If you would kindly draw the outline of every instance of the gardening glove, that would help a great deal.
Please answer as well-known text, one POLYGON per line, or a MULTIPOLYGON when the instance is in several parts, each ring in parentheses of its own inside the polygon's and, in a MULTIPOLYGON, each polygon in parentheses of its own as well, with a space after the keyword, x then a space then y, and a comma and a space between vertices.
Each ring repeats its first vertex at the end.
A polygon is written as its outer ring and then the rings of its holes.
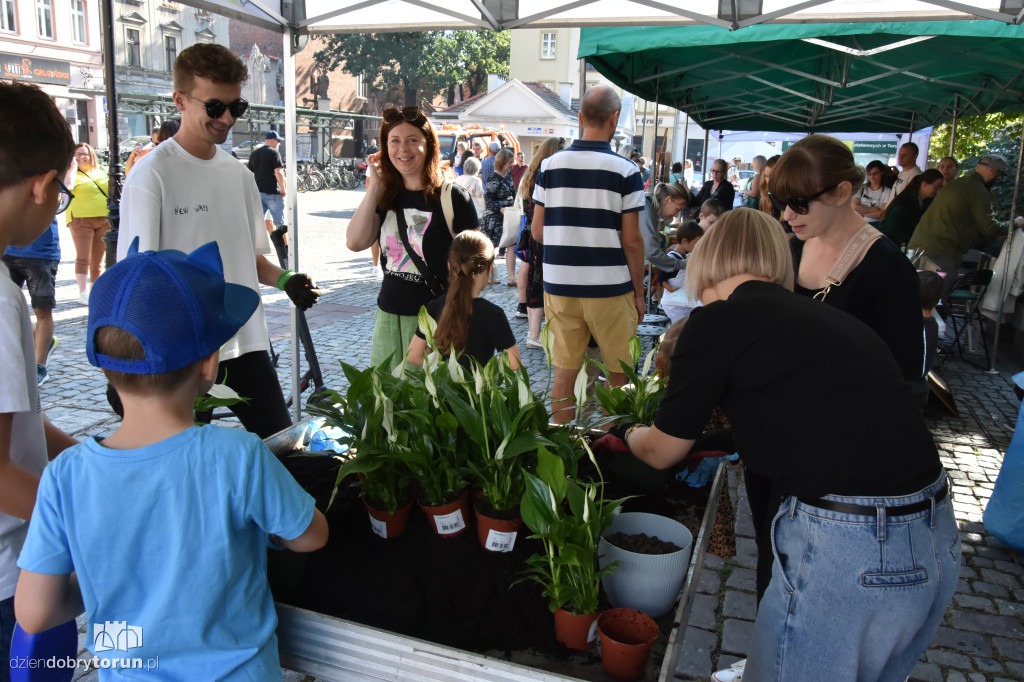
POLYGON ((637 422, 627 422, 614 425, 608 430, 608 435, 613 435, 624 443, 626 432, 632 427, 639 424, 637 422))
POLYGON ((293 303, 301 310, 306 310, 316 303, 321 293, 315 282, 306 273, 295 273, 287 271, 278 279, 278 287, 283 289, 293 303))

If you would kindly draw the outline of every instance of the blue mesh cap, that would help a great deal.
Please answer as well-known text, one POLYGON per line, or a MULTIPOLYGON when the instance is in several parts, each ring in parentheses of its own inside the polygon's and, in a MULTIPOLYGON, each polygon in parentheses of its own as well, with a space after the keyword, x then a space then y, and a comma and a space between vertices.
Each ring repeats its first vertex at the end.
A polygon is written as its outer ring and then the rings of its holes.
POLYGON ((90 294, 87 339, 87 355, 90 363, 101 368, 132 374, 164 374, 193 364, 212 354, 237 333, 259 305, 259 293, 247 287, 225 282, 219 249, 216 242, 210 242, 188 254, 175 250, 138 252, 138 237, 129 248, 128 255, 105 272, 96 281, 90 294), (117 327, 134 335, 144 348, 145 359, 124 360, 97 353, 94 344, 96 330, 106 326, 117 327))

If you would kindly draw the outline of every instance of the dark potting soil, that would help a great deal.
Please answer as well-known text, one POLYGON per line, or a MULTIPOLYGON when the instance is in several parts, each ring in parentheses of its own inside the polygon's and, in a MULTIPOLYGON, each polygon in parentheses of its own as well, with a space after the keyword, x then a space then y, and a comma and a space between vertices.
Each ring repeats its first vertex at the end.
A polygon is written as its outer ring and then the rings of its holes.
MULTIPOLYGON (((404 635, 585 679, 606 680, 597 646, 585 653, 569 651, 555 640, 552 614, 538 584, 529 581, 511 585, 522 573, 527 557, 542 550, 539 542, 525 538, 530 533, 524 526, 510 553, 491 553, 480 547, 474 518, 467 519, 468 529, 454 537, 438 537, 421 511, 413 507, 406 530, 400 537, 384 540, 373 533, 355 479, 342 483, 332 506, 326 509, 335 480, 338 461, 328 457, 287 457, 282 460, 303 487, 317 499, 317 506, 327 514, 331 534, 327 547, 305 556, 304 574, 289 591, 286 586, 275 589, 275 600, 404 635)), ((626 501, 622 511, 640 511, 665 515, 680 521, 696 536, 707 504, 709 490, 690 488, 672 478, 662 490, 626 501)), ((656 680, 673 624, 674 612, 656 620, 662 633, 652 652, 644 679, 656 680)), ((619 496, 632 492, 611 482, 608 489, 619 496)), ((610 608, 603 598, 599 610, 610 608)))
POLYGON ((681 548, 669 541, 663 541, 654 536, 649 536, 645 533, 629 534, 621 532, 617 532, 606 536, 606 540, 611 544, 621 549, 641 554, 652 555, 663 555, 679 551, 681 548))

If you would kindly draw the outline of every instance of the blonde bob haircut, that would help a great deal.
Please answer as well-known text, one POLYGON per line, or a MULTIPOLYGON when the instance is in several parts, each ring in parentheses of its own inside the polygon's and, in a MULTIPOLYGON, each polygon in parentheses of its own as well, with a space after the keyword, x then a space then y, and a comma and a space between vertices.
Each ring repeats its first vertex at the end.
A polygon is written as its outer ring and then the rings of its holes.
POLYGON ((727 212, 712 225, 698 242, 689 259, 685 281, 688 296, 693 300, 700 299, 704 291, 731 277, 747 274, 778 284, 789 290, 793 290, 794 274, 792 256, 783 228, 779 222, 757 210, 743 207, 727 212))

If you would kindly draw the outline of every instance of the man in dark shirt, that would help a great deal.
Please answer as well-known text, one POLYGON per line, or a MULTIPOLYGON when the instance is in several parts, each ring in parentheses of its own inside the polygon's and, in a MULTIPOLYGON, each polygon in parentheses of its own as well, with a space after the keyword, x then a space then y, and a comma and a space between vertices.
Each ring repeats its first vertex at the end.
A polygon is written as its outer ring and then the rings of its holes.
POLYGON ((283 139, 276 131, 271 130, 266 133, 266 144, 254 150, 248 163, 248 167, 254 174, 264 213, 270 211, 271 219, 266 221, 267 231, 272 234, 276 227, 284 226, 284 198, 286 194, 286 184, 282 160, 278 148, 283 139))

